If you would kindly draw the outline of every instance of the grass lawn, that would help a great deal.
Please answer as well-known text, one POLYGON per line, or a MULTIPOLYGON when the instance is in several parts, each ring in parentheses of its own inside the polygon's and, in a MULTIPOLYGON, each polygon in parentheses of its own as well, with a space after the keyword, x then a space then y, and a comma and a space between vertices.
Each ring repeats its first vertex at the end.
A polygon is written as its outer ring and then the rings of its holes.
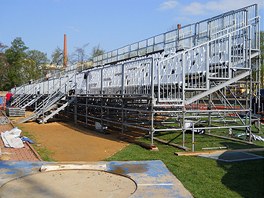
MULTIPOLYGON (((227 147, 227 149, 242 149, 253 148, 264 147, 264 142, 258 141, 253 142, 257 145, 252 145, 243 143, 239 143, 225 139, 223 139, 216 137, 211 137, 204 135, 195 134, 195 151, 200 151, 204 149, 202 148, 215 147, 227 147)), ((161 133, 154 135, 160 139, 164 140, 181 145, 182 145, 182 134, 181 132, 177 132, 173 133, 169 132, 168 133, 164 132, 165 133, 161 133)), ((227 129, 215 129, 211 131, 211 135, 216 135, 220 136, 229 137, 229 130, 227 129)), ((192 138, 191 131, 187 132, 186 131, 185 140, 185 146, 189 148, 190 150, 192 147, 192 138)), ((260 131, 260 132, 257 130, 255 126, 252 126, 252 132, 257 135, 259 135, 263 137, 264 127, 262 124, 260 131)), ((241 134, 245 133, 244 130, 238 129, 233 129, 232 133, 235 137, 237 134, 241 134)), ((243 136, 241 140, 244 140, 242 139, 246 136, 243 136)))
MULTIPOLYGON (((136 145, 130 145, 115 155, 107 159, 109 161, 115 160, 116 161, 126 161, 130 160, 134 161, 139 160, 162 160, 168 168, 183 184, 193 195, 194 197, 209 198, 215 197, 214 198, 221 197, 225 198, 236 197, 251 197, 258 198, 264 197, 264 160, 246 161, 243 162, 229 163, 218 162, 214 160, 197 157, 178 156, 174 155, 174 151, 180 151, 173 147, 166 145, 155 143, 159 147, 159 152, 149 151, 136 145)), ((246 146, 243 144, 224 140, 224 142, 231 144, 231 142, 235 148, 246 146)), ((205 138, 203 143, 208 142, 208 138, 205 138)), ((262 151, 259 155, 263 155, 262 151)))

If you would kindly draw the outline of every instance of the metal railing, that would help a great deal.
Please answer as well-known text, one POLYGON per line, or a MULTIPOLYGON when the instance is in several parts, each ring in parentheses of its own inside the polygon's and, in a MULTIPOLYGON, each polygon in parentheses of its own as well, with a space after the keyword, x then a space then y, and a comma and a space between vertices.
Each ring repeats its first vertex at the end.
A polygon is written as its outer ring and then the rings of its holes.
MULTIPOLYGON (((258 23, 257 5, 255 4, 236 10, 230 11, 220 15, 199 22, 184 26, 180 29, 171 30, 165 33, 154 36, 149 38, 117 49, 103 54, 99 56, 93 58, 94 66, 104 65, 118 62, 120 61, 155 53, 163 51, 167 54, 171 51, 176 51, 185 49, 189 49, 197 45, 201 44, 205 42, 241 28, 249 24, 254 24, 258 23)), ((256 25, 256 30, 258 28, 256 25)), ((253 49, 255 47, 252 45, 253 49)))

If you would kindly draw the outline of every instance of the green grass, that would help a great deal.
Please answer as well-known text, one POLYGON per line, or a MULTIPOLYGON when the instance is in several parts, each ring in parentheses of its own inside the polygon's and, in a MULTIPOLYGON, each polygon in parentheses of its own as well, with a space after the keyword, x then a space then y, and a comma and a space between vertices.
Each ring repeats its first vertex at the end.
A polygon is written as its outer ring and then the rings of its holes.
MULTIPOLYGON (((258 141, 254 141, 255 145, 251 145, 244 143, 238 143, 230 140, 217 138, 218 137, 211 137, 204 135, 195 134, 195 151, 200 151, 204 148, 213 147, 227 147, 227 149, 240 149, 253 148, 264 147, 264 142, 258 141)), ((156 134, 156 137, 170 142, 182 145, 182 133, 180 132, 161 132, 163 133, 156 134)), ((212 131, 211 129, 211 134, 221 136, 230 137, 229 134, 229 130, 227 129, 213 129, 212 131)), ((185 146, 189 148, 192 148, 192 136, 191 131, 188 132, 190 133, 186 132, 185 141, 185 146)), ((252 132, 256 134, 256 135, 260 135, 263 136, 264 128, 264 126, 261 126, 261 128, 259 132, 256 127, 252 124, 252 132)), ((245 129, 233 129, 232 132, 235 137, 238 134, 245 133, 245 129)))
MULTIPOLYGON (((244 143, 240 143, 225 139, 218 138, 216 137, 212 137, 205 135, 203 135, 195 134, 195 151, 200 151, 204 149, 202 148, 219 147, 227 147, 227 149, 238 149, 257 148, 262 147, 264 146, 264 142, 256 141, 255 141, 253 145, 248 144, 244 143)), ((175 133, 159 134, 156 137, 170 142, 182 145, 182 134, 179 132, 175 133)), ((192 147, 192 136, 190 133, 186 133, 185 138, 185 146, 191 149, 192 147)), ((223 134, 215 133, 211 134, 221 135, 223 134)))
POLYGON ((214 160, 197 157, 178 156, 174 155, 176 149, 170 146, 157 143, 154 143, 159 147, 159 152, 149 151, 136 145, 130 145, 113 156, 107 159, 109 161, 148 160, 162 160, 168 168, 183 184, 193 195, 194 197, 209 198, 213 197, 216 198, 221 197, 225 198, 240 197, 252 197, 256 198, 260 197, 264 197, 264 160, 248 161, 233 163, 221 163, 214 160))
POLYGON ((42 160, 47 161, 56 161, 52 158, 53 152, 49 150, 45 147, 37 142, 36 138, 31 134, 28 132, 23 130, 22 135, 27 137, 34 141, 36 143, 32 144, 32 145, 35 150, 40 156, 42 160))

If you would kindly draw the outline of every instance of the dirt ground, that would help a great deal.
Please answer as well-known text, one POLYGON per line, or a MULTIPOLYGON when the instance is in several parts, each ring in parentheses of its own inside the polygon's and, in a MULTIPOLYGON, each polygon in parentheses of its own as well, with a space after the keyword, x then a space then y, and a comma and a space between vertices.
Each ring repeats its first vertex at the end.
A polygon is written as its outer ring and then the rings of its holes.
POLYGON ((39 124, 35 122, 19 124, 18 127, 24 131, 28 132, 34 136, 38 144, 45 147, 49 150, 53 152, 52 158, 56 161, 100 161, 105 159, 111 156, 125 147, 128 143, 123 142, 116 137, 112 135, 106 134, 101 134, 98 132, 92 131, 82 127, 78 127, 71 124, 64 123, 60 122, 55 122, 44 124, 39 124))

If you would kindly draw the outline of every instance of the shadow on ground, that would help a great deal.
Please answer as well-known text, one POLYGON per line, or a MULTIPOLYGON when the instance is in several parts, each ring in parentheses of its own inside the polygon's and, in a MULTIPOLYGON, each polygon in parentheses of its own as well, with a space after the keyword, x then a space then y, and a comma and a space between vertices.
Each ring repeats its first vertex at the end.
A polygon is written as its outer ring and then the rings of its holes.
MULTIPOLYGON (((264 162, 264 159, 254 160, 235 162, 228 162, 230 163, 218 161, 218 166, 222 168, 227 172, 222 178, 222 183, 231 190, 236 192, 243 197, 252 197, 257 198, 264 197, 264 162)), ((231 143, 233 144, 228 146, 230 147, 236 148, 240 145, 236 145, 236 143, 231 143)), ((263 151, 258 154, 263 155, 263 151)), ((227 143, 223 143, 224 146, 227 143)), ((218 157, 221 158, 221 156, 218 157)), ((257 154, 259 153, 254 153, 257 154)))

